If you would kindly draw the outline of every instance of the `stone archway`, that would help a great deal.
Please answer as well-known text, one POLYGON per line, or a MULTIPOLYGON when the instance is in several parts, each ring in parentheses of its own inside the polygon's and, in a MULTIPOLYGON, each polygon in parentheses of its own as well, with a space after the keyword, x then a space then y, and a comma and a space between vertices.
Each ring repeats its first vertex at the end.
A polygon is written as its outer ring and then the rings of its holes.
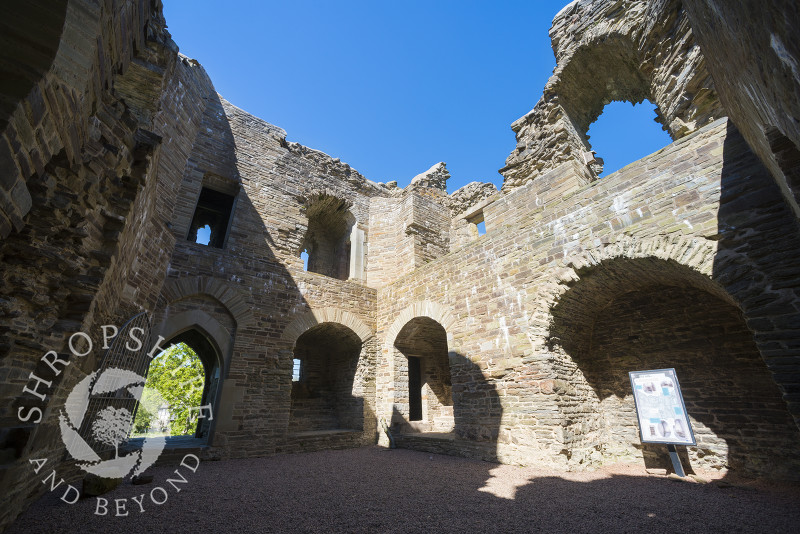
POLYGON ((357 382, 357 372, 363 343, 353 330, 339 323, 323 322, 303 332, 296 340, 292 356, 298 367, 293 370, 289 424, 289 433, 342 430, 353 431, 362 431, 364 427, 364 409, 363 386, 357 382))
POLYGON ((249 325, 253 319, 252 310, 244 294, 237 288, 219 279, 206 276, 190 276, 166 281, 161 293, 168 302, 175 302, 185 298, 197 295, 206 295, 220 301, 235 320, 237 328, 249 325))
POLYGON ((162 324, 158 334, 166 340, 160 345, 165 348, 182 343, 188 346, 196 354, 203 366, 204 380, 201 402, 198 407, 198 420, 194 437, 201 439, 209 445, 213 443, 213 438, 221 410, 222 392, 229 369, 233 343, 231 335, 211 316, 200 310, 190 310, 169 318, 162 324))
POLYGON ((412 319, 405 323, 396 337, 393 348, 395 366, 394 387, 398 396, 395 400, 393 422, 401 422, 405 429, 420 432, 451 432, 454 428, 452 381, 447 342, 447 333, 442 325, 429 317, 421 316, 412 319))
POLYGON ((452 329, 456 320, 447 308, 435 302, 424 300, 413 303, 400 312, 385 333, 382 358, 379 364, 384 378, 379 387, 381 401, 379 417, 388 424, 397 425, 406 430, 414 429, 418 431, 452 431, 454 426, 454 406, 452 398, 452 378, 448 359, 453 343, 452 329), (422 423, 410 424, 409 366, 419 363, 415 372, 419 373, 420 404, 422 423))
POLYGON ((556 363, 557 372, 571 384, 560 395, 565 445, 578 456, 593 462, 626 457, 644 457, 646 462, 665 464, 663 447, 640 446, 628 371, 675 367, 697 440, 697 446, 688 448, 691 465, 697 467, 738 470, 787 478, 800 464, 799 436, 777 386, 734 299, 709 277, 676 261, 650 257, 621 257, 606 259, 574 271, 575 277, 550 308, 546 348, 556 363))
POLYGON ((290 391, 287 400, 288 419, 286 440, 282 450, 314 450, 324 448, 344 448, 374 442, 377 425, 375 414, 375 358, 377 350, 374 328, 369 327, 360 316, 332 306, 310 310, 295 317, 283 330, 281 338, 289 350, 280 351, 281 369, 290 391))

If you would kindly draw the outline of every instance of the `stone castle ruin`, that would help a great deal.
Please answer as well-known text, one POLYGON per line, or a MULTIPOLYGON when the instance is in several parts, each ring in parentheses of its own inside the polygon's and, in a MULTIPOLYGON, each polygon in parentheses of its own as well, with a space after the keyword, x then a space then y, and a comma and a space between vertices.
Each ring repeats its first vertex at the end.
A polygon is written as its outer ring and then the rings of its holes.
POLYGON ((0 20, 5 41, 0 109, 0 339, 2 525, 6 525, 46 489, 29 468, 32 457, 68 464, 57 416, 73 386, 100 366, 102 325, 121 325, 139 312, 148 312, 153 339, 189 344, 203 361, 213 418, 200 425, 194 439, 202 457, 233 458, 387 443, 386 424, 398 446, 524 465, 547 464, 574 470, 620 460, 664 463, 665 449, 641 445, 627 371, 675 367, 698 442, 686 450, 689 465, 796 481, 800 465, 800 88, 799 7, 789 2, 716 2, 712 0, 578 0, 557 14, 550 33, 558 65, 532 110, 512 125, 518 142, 502 168, 503 186, 474 182, 448 196, 443 162, 416 177, 404 188, 370 181, 343 161, 286 139, 286 132, 224 101, 199 63, 180 54, 165 28, 160 0, 60 0, 17 3, 0 20), (598 181, 601 164, 585 133, 609 101, 652 101, 672 144, 598 181), (77 357, 68 344, 75 331, 89 333, 96 350, 77 357), (209 231, 208 244, 197 243, 200 230, 209 231))

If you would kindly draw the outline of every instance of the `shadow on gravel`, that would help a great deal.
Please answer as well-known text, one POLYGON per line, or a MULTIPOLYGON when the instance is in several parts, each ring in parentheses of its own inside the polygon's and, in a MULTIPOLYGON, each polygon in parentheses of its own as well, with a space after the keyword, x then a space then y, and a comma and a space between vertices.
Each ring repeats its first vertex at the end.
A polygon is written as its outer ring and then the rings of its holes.
POLYGON ((374 533, 491 532, 585 532, 589 531, 710 532, 793 532, 800 521, 800 491, 797 487, 770 490, 680 482, 661 477, 595 473, 554 473, 409 450, 366 448, 204 463, 193 473, 184 470, 187 480, 179 493, 163 481, 173 473, 169 468, 157 468, 153 483, 142 486, 124 485, 106 496, 110 502, 106 516, 96 515, 96 498, 82 500, 71 507, 58 501, 59 492, 52 492, 31 507, 7 532, 14 534, 44 532, 114 532, 118 534, 148 532, 341 532, 374 533), (163 505, 154 505, 149 495, 157 487, 165 487, 169 497, 163 505), (121 503, 127 516, 115 518, 115 502, 121 503), (131 498, 143 501, 144 513, 131 498))

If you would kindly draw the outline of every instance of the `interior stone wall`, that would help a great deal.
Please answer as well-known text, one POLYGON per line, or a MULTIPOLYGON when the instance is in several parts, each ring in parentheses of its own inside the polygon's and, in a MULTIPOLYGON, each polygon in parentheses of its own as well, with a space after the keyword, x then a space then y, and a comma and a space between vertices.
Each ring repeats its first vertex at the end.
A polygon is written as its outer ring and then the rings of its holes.
MULTIPOLYGON (((461 454, 525 464, 540 462, 577 468, 606 462, 613 454, 603 455, 609 436, 602 420, 603 400, 583 377, 580 365, 555 345, 552 310, 578 282, 590 284, 560 320, 571 329, 571 339, 591 343, 593 320, 618 296, 645 289, 640 285, 691 287, 710 295, 711 315, 739 309, 750 335, 752 369, 743 364, 740 377, 762 364, 760 376, 775 383, 771 403, 781 415, 744 403, 738 416, 752 421, 769 412, 785 435, 766 446, 760 436, 738 433, 738 450, 766 450, 785 466, 791 466, 798 447, 784 438, 796 430, 786 423, 797 416, 793 403, 796 359, 793 353, 797 297, 793 246, 799 235, 784 231, 793 218, 772 180, 730 123, 722 119, 599 181, 586 181, 580 169, 569 165, 552 171, 548 176, 502 194, 484 207, 488 233, 379 291, 378 331, 387 332, 397 316, 423 298, 452 313, 454 320, 447 330, 452 375, 455 431, 462 441, 438 448, 461 454), (601 285, 590 285, 592 268, 615 257, 637 259, 637 269, 619 271, 613 281, 619 292, 608 295, 601 285), (599 303, 588 307, 595 293, 599 303)), ((394 353, 382 351, 377 377, 390 376, 395 391, 404 371, 394 353)), ((791 471, 755 460, 747 466, 735 459, 732 465, 781 477, 793 477, 791 471)), ((379 417, 386 417, 393 407, 383 404, 379 417)), ((406 402, 401 391, 394 399, 395 406, 406 402)), ((378 391, 391 396, 392 391, 379 382, 378 391)), ((752 394, 763 395, 757 386, 752 394)))
POLYGON ((364 399, 353 396, 358 361, 362 348, 361 341, 355 333, 343 326, 333 323, 324 323, 309 330, 298 338, 294 351, 294 357, 301 360, 301 373, 300 380, 292 383, 292 401, 288 432, 313 431, 341 429, 362 430, 364 422, 364 399))
POLYGON ((684 0, 683 4, 690 20, 693 34, 700 46, 720 100, 727 113, 772 175, 783 192, 784 198, 800 218, 800 98, 800 45, 796 36, 796 29, 800 24, 800 8, 795 2, 776 0, 767 1, 745 0, 737 2, 716 2, 709 0, 684 0))
POLYGON ((697 447, 687 447, 691 466, 790 477, 800 459, 792 444, 800 437, 778 389, 738 308, 727 298, 719 298, 719 289, 670 262, 639 260, 615 260, 597 266, 561 297, 553 310, 550 344, 574 363, 579 388, 594 402, 591 409, 570 411, 574 423, 566 427, 573 447, 583 447, 590 456, 599 452, 605 461, 628 457, 665 467, 669 464, 664 447, 641 445, 628 371, 675 367, 697 441, 697 447))
MULTIPOLYGON (((29 457, 64 458, 56 417, 72 385, 96 367, 98 354, 74 359, 47 391, 42 424, 20 424, 16 411, 36 399, 21 393, 33 373, 49 372, 39 358, 50 349, 67 358, 66 335, 82 329, 98 340, 100 324, 120 322, 143 309, 159 324, 212 330, 225 362, 216 426, 208 444, 226 458, 374 444, 379 421, 403 419, 404 358, 395 346, 398 318, 435 320, 445 331, 419 336, 438 357, 427 369, 433 420, 447 420, 446 389, 445 350, 452 394, 452 436, 439 450, 496 461, 577 468, 639 453, 620 376, 630 364, 677 367, 702 441, 689 455, 692 463, 796 480, 800 410, 798 335, 800 331, 800 241, 790 197, 797 141, 785 120, 754 120, 742 136, 734 125, 761 113, 774 118, 793 108, 792 48, 780 21, 793 20, 791 8, 769 5, 760 26, 771 28, 769 70, 758 71, 771 94, 758 99, 718 72, 728 63, 726 41, 746 32, 733 23, 717 43, 703 13, 709 3, 668 0, 571 3, 555 18, 551 34, 558 65, 537 106, 513 125, 518 147, 506 162, 502 191, 480 184, 446 195, 447 167, 441 162, 413 179, 408 189, 372 182, 337 158, 286 140, 285 132, 222 99, 197 61, 181 56, 165 29, 159 2, 52 3, 42 36, 43 51, 18 93, 3 94, 0 175, 0 357, 2 528, 44 489, 27 464, 29 457), (323 322, 353 330, 361 345, 357 361, 337 366, 348 378, 333 396, 349 415, 334 424, 358 430, 316 439, 297 437, 292 421, 292 361, 297 340, 323 322), (601 180, 583 153, 589 149, 585 130, 609 100, 646 98, 658 105, 659 117, 676 142, 601 180), (310 226, 306 200, 320 194, 343 200, 365 239, 366 284, 303 271, 299 253, 310 226), (235 196, 227 239, 222 249, 188 241, 186 237, 203 186, 235 196), (616 273, 608 293, 593 274, 598 266, 634 258, 616 273), (747 394, 715 405, 724 392, 707 385, 718 378, 747 394), (484 216, 487 235, 470 233, 470 215, 484 216), (755 130, 764 125, 769 154, 755 130), (725 96, 718 100, 709 69, 725 96), (650 346, 630 357, 628 346, 650 346)), ((754 59, 768 46, 754 37, 735 43, 754 51, 743 64, 742 80, 754 77, 754 59)), ((71 482, 81 474, 59 462, 59 474, 71 482)), ((715 12, 722 21, 736 19, 737 7, 715 12)), ((17 19, 23 28, 32 18, 21 6, 17 19)), ((29 45, 17 33, 10 52, 29 45)))

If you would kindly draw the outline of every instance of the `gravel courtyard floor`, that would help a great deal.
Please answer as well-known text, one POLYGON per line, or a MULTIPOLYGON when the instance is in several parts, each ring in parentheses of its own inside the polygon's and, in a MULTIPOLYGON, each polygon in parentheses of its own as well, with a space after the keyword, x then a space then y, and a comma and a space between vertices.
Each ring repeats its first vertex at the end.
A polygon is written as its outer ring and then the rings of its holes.
POLYGON ((43 497, 12 525, 8 533, 95 533, 314 532, 415 533, 460 532, 478 533, 587 532, 800 532, 800 487, 787 485, 773 486, 755 481, 732 481, 732 485, 675 481, 664 476, 648 475, 641 465, 617 464, 592 472, 567 472, 509 466, 418 452, 368 447, 357 449, 202 463, 194 473, 183 467, 178 468, 187 480, 178 493, 166 480, 178 465, 153 469, 154 482, 136 487, 127 482, 106 496, 109 515, 95 516, 97 498, 82 499, 72 506, 61 502, 59 489, 43 497), (126 517, 115 517, 115 499, 124 499, 126 517), (155 505, 149 494, 153 490, 156 502, 168 498, 163 505, 155 505), (133 499, 141 500, 144 513, 133 499))

